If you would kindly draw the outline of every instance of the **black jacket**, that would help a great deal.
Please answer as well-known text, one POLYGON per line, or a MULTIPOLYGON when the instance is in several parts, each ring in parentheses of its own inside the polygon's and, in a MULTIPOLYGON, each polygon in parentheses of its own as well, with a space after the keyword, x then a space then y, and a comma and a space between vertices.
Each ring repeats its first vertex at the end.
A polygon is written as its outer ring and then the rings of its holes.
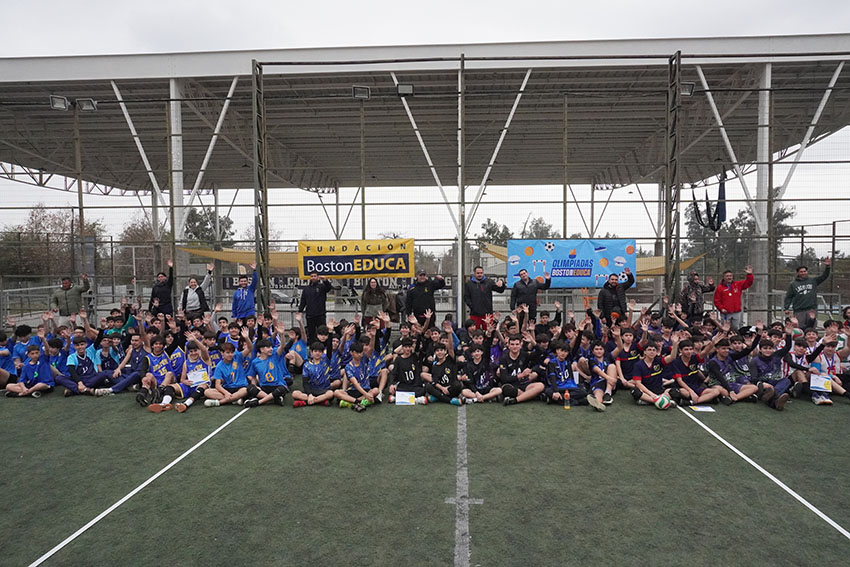
POLYGON ((445 280, 438 278, 430 278, 421 283, 417 279, 409 288, 406 295, 406 311, 415 315, 420 316, 424 314, 426 310, 436 311, 434 292, 445 287, 445 280))
POLYGON ((521 279, 516 282, 512 289, 510 301, 510 306, 513 311, 517 305, 524 304, 536 308, 537 302, 537 296, 538 290, 542 290, 549 289, 551 284, 551 278, 545 278, 543 285, 534 279, 529 279, 527 284, 521 279))
POLYGON ((473 277, 465 282, 463 298, 465 304, 470 310, 470 314, 476 316, 482 316, 493 313, 492 292, 504 293, 506 287, 504 282, 499 287, 494 280, 490 279, 485 276, 480 282, 473 277))
POLYGON ((602 318, 607 324, 611 325, 610 316, 612 312, 617 311, 620 315, 624 315, 627 311, 627 301, 625 291, 633 285, 635 280, 633 274, 629 273, 627 282, 618 284, 613 288, 607 281, 599 293, 598 300, 598 307, 602 314, 602 318))
POLYGON ((151 297, 148 310, 154 313, 164 312, 165 313, 173 313, 171 294, 173 283, 173 267, 169 267, 167 280, 162 283, 157 281, 152 285, 151 297), (155 311, 154 306, 154 299, 159 299, 159 306, 155 311))
POLYGON ((326 306, 327 294, 332 288, 332 283, 328 280, 320 280, 315 283, 309 283, 303 287, 298 310, 305 313, 307 317, 317 317, 326 315, 326 306))
MULTIPOLYGON (((195 288, 195 292, 198 297, 200 305, 199 307, 199 311, 206 312, 210 310, 202 288, 199 286, 195 288)), ((189 294, 189 287, 183 289, 180 305, 182 310, 185 312, 186 311, 188 292, 189 294)))

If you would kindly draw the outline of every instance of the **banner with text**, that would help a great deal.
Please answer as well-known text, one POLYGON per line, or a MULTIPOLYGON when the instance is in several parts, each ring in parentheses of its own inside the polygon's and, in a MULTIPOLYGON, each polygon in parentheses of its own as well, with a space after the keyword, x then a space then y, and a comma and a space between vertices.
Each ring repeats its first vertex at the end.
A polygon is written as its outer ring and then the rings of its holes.
POLYGON ((507 244, 507 283, 511 286, 519 280, 519 271, 526 269, 530 277, 543 283, 545 273, 551 274, 551 288, 565 288, 602 287, 611 273, 619 273, 621 281, 625 281, 624 271, 627 266, 634 275, 636 268, 636 240, 618 239, 605 239, 603 240, 509 240, 507 244))
POLYGON ((395 277, 412 277, 414 273, 414 239, 390 239, 386 240, 344 240, 322 241, 298 241, 298 266, 300 278, 307 278, 312 272, 330 278, 395 277))

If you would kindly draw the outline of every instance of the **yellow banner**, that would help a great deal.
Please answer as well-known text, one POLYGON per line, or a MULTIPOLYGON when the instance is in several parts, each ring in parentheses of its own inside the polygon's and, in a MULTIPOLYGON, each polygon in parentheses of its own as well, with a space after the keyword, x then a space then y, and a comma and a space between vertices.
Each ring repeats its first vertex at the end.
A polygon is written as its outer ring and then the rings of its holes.
POLYGON ((299 277, 306 279, 312 272, 330 278, 402 277, 412 277, 414 273, 414 239, 305 241, 298 241, 298 263, 299 277))

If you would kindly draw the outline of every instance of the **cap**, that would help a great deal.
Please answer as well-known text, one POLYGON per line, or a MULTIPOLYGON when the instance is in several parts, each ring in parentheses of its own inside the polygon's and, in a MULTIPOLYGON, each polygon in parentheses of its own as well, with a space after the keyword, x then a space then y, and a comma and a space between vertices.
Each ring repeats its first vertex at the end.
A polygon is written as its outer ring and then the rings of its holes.
POLYGON ((427 274, 425 270, 421 270, 417 272, 417 275, 425 275, 427 274))

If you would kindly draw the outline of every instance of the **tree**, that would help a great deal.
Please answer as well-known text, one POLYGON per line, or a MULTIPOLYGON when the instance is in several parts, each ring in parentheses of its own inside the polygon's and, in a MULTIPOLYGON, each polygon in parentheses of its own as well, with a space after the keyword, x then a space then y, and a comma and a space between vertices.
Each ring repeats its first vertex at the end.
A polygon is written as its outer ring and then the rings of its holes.
POLYGON ((502 246, 506 246, 509 239, 513 238, 513 232, 505 225, 500 225, 488 217, 481 227, 483 231, 476 235, 476 242, 479 248, 486 243, 502 246))
MULTIPOLYGON (((212 247, 216 244, 217 240, 215 232, 215 216, 214 212, 208 209, 199 210, 193 207, 187 210, 185 222, 185 234, 187 241, 201 244, 212 247)), ((232 246, 233 242, 232 238, 235 234, 235 230, 233 227, 233 220, 227 217, 219 216, 219 228, 221 236, 221 242, 222 246, 232 246)))
MULTIPOLYGON (((29 212, 27 219, 21 224, 4 226, 0 239, 0 265, 4 274, 30 276, 47 276, 47 280, 51 280, 53 275, 72 275, 79 271, 80 243, 79 218, 75 211, 48 210, 43 203, 38 203, 29 212)), ((105 232, 100 220, 90 220, 86 221, 84 234, 95 237, 95 268, 97 269, 104 255, 98 243, 103 240, 105 232)))
POLYGON ((527 222, 523 229, 520 238, 529 239, 560 239, 560 234, 558 231, 553 229, 553 224, 547 223, 543 217, 536 217, 527 222))
MULTIPOLYGON (((685 210, 687 234, 682 250, 683 256, 691 257, 706 253, 706 259, 703 264, 705 270, 711 270, 719 274, 728 269, 740 274, 750 262, 749 253, 750 244, 756 236, 756 225, 751 211, 748 207, 739 211, 735 217, 723 223, 717 232, 699 225, 695 217, 694 204, 689 204, 685 210)), ((797 229, 787 223, 796 214, 793 208, 776 203, 774 207, 773 223, 777 248, 781 247, 783 239, 799 233, 797 229)))

